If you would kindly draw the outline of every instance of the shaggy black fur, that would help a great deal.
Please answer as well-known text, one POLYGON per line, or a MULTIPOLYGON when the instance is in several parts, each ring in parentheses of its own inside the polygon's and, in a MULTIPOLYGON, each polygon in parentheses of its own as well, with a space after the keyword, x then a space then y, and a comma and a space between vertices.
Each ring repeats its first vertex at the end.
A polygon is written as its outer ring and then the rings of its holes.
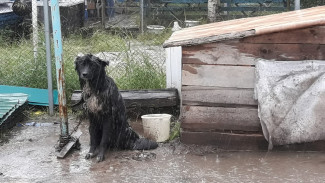
POLYGON ((109 63, 89 54, 86 55, 81 57, 77 57, 75 61, 75 68, 78 74, 81 87, 83 91, 83 99, 85 103, 85 107, 90 123, 89 129, 90 135, 90 148, 89 152, 86 156, 86 160, 97 155, 97 161, 103 161, 105 152, 107 148, 116 148, 137 150, 154 149, 158 147, 158 143, 140 137, 132 130, 127 121, 125 113, 125 105, 122 97, 113 79, 107 76, 105 72, 105 67, 109 63))

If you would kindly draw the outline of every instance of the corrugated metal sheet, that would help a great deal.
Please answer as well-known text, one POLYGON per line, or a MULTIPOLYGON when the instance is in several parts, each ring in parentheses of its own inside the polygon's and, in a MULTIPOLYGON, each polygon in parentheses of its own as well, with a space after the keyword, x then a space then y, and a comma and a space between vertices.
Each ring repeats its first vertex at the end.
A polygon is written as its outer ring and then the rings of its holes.
POLYGON ((269 33, 282 31, 295 29, 307 27, 318 25, 325 25, 325 6, 320 6, 318 7, 282 13, 264 16, 248 18, 239 19, 227 21, 208 24, 187 28, 173 33, 171 37, 164 43, 164 47, 179 46, 198 44, 236 38, 248 36, 265 34, 269 33))
MULTIPOLYGON (((7 93, 23 93, 28 94, 28 96, 29 104, 34 105, 48 106, 48 90, 46 89, 32 88, 24 87, 12 86, 4 85, 0 85, 0 94, 7 93)), ((55 105, 58 105, 58 92, 57 90, 53 90, 53 101, 55 105)))
POLYGON ((20 107, 27 102, 28 96, 27 94, 19 93, 12 93, 8 94, 0 94, 0 125, 6 121, 6 119, 20 107))

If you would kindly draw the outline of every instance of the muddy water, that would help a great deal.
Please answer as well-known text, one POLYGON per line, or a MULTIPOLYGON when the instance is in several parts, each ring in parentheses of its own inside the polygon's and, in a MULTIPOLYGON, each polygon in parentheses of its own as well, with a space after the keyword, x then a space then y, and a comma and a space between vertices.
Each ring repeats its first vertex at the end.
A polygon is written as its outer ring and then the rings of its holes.
POLYGON ((187 182, 278 182, 325 182, 325 154, 318 152, 223 152, 213 147, 203 146, 189 146, 183 145, 177 142, 164 144, 160 144, 159 148, 155 150, 142 152, 138 151, 111 151, 106 154, 106 161, 97 164, 94 160, 85 160, 84 157, 88 149, 88 139, 87 124, 84 123, 80 126, 83 133, 80 140, 82 145, 82 150, 73 152, 64 159, 57 159, 54 150, 54 146, 58 139, 59 129, 59 125, 41 126, 17 127, 7 135, 10 135, 9 141, 0 143, 0 182, 76 182, 80 183, 97 182, 142 182, 146 183, 161 182, 187 182))

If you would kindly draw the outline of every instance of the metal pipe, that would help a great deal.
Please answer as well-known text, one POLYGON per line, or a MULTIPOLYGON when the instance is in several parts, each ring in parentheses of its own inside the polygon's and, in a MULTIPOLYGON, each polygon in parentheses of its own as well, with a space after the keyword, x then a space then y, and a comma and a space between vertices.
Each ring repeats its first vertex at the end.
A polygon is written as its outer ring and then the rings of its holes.
POLYGON ((141 33, 144 33, 144 0, 140 0, 140 7, 141 21, 141 33))
POLYGON ((106 2, 107 1, 103 0, 100 2, 102 3, 102 7, 101 11, 102 15, 102 24, 104 30, 105 28, 105 18, 106 6, 106 2))
POLYGON ((295 10, 300 10, 300 0, 295 0, 295 10))
POLYGON ((37 15, 37 2, 36 0, 32 0, 32 21, 33 37, 33 48, 34 56, 35 64, 37 59, 38 43, 38 29, 37 18, 38 20, 37 15))
POLYGON ((65 139, 69 136, 68 123, 67 108, 66 103, 65 84, 63 59, 62 57, 63 51, 62 44, 61 25, 59 8, 59 4, 58 0, 51 0, 51 10, 52 26, 53 32, 54 50, 55 52, 56 70, 57 85, 58 91, 59 107, 59 111, 61 132, 61 136, 60 140, 65 139))
POLYGON ((47 71, 48 90, 49 112, 50 116, 53 116, 54 110, 53 98, 52 73, 51 60, 50 41, 49 21, 49 15, 48 4, 48 0, 43 0, 44 21, 45 42, 46 48, 46 53, 47 71))

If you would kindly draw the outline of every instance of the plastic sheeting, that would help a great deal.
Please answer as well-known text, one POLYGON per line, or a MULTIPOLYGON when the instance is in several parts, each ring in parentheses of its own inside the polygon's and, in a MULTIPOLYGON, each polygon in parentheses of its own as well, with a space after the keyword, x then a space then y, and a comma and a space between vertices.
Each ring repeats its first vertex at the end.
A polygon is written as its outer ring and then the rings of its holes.
POLYGON ((264 136, 269 143, 269 149, 272 149, 273 145, 281 145, 297 143, 310 142, 318 140, 325 140, 325 61, 312 61, 282 62, 258 61, 256 65, 256 79, 255 96, 258 101, 258 110, 264 136))

